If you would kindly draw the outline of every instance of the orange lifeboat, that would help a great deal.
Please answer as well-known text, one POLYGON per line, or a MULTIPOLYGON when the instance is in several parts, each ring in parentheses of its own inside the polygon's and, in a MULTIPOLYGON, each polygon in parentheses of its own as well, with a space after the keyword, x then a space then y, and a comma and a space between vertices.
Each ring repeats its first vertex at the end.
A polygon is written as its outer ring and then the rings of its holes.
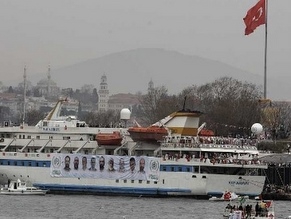
POLYGON ((111 133, 98 133, 96 136, 96 141, 97 141, 99 145, 113 145, 120 146, 123 138, 122 137, 119 131, 114 131, 111 133))
POLYGON ((199 134, 199 136, 214 136, 214 132, 212 130, 206 129, 202 129, 199 134))
POLYGON ((166 128, 164 127, 154 126, 151 126, 147 127, 134 127, 128 128, 128 132, 129 132, 131 137, 133 140, 134 141, 151 141, 155 142, 159 141, 163 139, 163 137, 168 135, 168 132, 166 128))

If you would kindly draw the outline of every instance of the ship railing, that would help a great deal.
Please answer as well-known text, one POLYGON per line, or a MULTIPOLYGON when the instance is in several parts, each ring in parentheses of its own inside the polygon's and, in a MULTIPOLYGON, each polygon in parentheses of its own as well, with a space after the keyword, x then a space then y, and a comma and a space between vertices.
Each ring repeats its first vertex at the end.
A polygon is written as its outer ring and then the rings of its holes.
POLYGON ((41 153, 42 150, 51 142, 53 141, 50 139, 45 143, 47 144, 44 144, 41 148, 37 150, 37 153, 41 153))
POLYGON ((202 148, 217 149, 229 149, 248 150, 257 150, 256 146, 250 145, 239 145, 221 144, 208 144, 202 143, 204 144, 198 143, 182 143, 162 142, 161 145, 162 148, 202 148))
POLYGON ((238 145, 251 145, 255 146, 257 144, 257 140, 256 139, 244 138, 240 138, 226 137, 218 136, 206 137, 200 136, 199 139, 196 139, 196 141, 198 140, 199 142, 203 144, 221 144, 238 145))
POLYGON ((162 142, 161 145, 162 148, 198 148, 199 146, 199 144, 197 143, 168 143, 162 142))
POLYGON ((212 158, 212 159, 207 158, 201 159, 200 157, 200 162, 208 163, 212 163, 213 165, 218 164, 230 164, 247 165, 260 165, 261 163, 257 158, 247 159, 242 159, 224 158, 225 159, 221 158, 216 159, 212 158))
POLYGON ((4 150, 5 152, 7 148, 15 141, 16 141, 16 137, 14 137, 9 144, 8 144, 2 149, 0 150, 4 152, 4 150))
POLYGON ((29 146, 30 143, 34 141, 34 138, 32 138, 27 144, 20 149, 18 151, 22 153, 25 149, 28 145, 29 146))
POLYGON ((223 144, 200 144, 199 147, 202 148, 215 148, 228 149, 232 149, 249 150, 257 150, 256 146, 250 145, 239 145, 223 144))

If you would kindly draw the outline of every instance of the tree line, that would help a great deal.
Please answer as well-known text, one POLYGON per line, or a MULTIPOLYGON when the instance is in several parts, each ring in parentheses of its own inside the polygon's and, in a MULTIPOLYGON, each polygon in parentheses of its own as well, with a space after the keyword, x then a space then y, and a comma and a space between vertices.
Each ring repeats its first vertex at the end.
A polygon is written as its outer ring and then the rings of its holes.
MULTIPOLYGON (((271 140, 287 139, 290 133, 291 123, 290 105, 288 103, 271 101, 262 99, 262 88, 249 82, 244 82, 228 77, 223 77, 200 86, 194 85, 187 87, 177 94, 169 94, 167 88, 164 86, 155 87, 151 89, 145 94, 138 94, 139 104, 132 107, 132 118, 135 118, 138 122, 144 126, 148 126, 164 118, 174 112, 185 108, 185 110, 197 110, 203 113, 200 119, 201 124, 205 122, 207 128, 213 130, 215 134, 221 136, 244 137, 252 136, 250 129, 253 124, 258 122, 262 124, 267 138, 271 140)), ((87 91, 81 95, 79 91, 75 92, 70 90, 72 96, 81 102, 80 103, 78 115, 79 119, 85 120, 91 126, 98 126, 109 127, 121 125, 120 116, 119 112, 112 111, 102 112, 95 111, 87 112, 82 112, 82 103, 98 101, 98 97, 96 89, 90 89, 94 92, 87 91)), ((33 125, 43 118, 46 112, 43 108, 42 110, 34 110, 28 111, 26 117, 28 124, 33 125)), ((1 115, 5 116, 8 108, 0 107, 1 115)), ((72 112, 63 112, 67 114, 72 112)))

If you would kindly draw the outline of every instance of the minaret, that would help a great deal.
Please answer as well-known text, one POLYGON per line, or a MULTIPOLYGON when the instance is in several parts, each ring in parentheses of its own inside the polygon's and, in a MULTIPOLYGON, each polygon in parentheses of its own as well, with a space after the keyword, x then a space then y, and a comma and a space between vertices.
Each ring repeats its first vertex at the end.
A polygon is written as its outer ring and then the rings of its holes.
POLYGON ((104 112, 108 110, 109 93, 109 91, 107 82, 107 78, 105 74, 103 74, 101 78, 100 87, 99 91, 98 92, 99 97, 98 100, 98 111, 101 112, 101 111, 104 112))
POLYGON ((25 121, 26 109, 26 93, 27 81, 26 68, 26 64, 24 67, 24 73, 23 77, 24 81, 23 85, 24 87, 24 91, 23 96, 24 94, 23 99, 23 117, 22 122, 24 126, 25 121))
POLYGON ((152 80, 152 78, 148 84, 148 93, 151 93, 154 89, 154 84, 152 80))

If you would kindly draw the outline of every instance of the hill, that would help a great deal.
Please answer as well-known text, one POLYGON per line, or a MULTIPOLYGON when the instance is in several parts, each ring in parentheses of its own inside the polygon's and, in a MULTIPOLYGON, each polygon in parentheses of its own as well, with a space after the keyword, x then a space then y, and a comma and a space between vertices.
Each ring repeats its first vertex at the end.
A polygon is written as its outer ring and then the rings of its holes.
MULTIPOLYGON (((106 74, 107 78, 110 94, 123 93, 135 93, 139 91, 145 93, 147 89, 149 80, 153 80, 155 86, 160 86, 164 85, 168 90, 170 94, 176 94, 185 88, 192 85, 199 85, 210 82, 221 77, 226 76, 232 77, 239 80, 251 82, 261 86, 263 91, 263 76, 253 74, 226 64, 224 63, 195 56, 186 55, 173 51, 169 51, 162 49, 149 48, 147 49, 138 49, 120 52, 94 59, 88 60, 83 62, 57 69, 52 69, 51 74, 53 79, 60 87, 64 88, 71 87, 75 89, 80 88, 85 84, 93 84, 98 90, 102 74, 106 74)), ((272 80, 268 84, 267 90, 269 98, 278 100, 291 99, 291 94, 288 94, 287 89, 283 82, 272 80)), ((45 77, 46 73, 34 75, 30 80, 34 84, 41 79, 45 77)))

